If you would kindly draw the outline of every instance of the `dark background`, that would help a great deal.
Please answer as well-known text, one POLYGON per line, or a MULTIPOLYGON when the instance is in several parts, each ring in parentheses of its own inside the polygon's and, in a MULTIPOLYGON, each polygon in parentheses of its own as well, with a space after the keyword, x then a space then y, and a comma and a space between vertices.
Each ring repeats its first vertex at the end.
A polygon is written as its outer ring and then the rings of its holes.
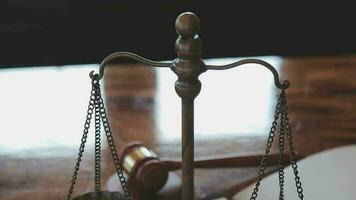
POLYGON ((115 51, 131 51, 153 60, 170 59, 175 58, 174 43, 177 36, 174 29, 174 23, 177 16, 183 11, 193 11, 201 18, 201 28, 200 35, 204 41, 203 58, 271 55, 292 56, 328 54, 347 54, 356 52, 355 15, 351 5, 340 4, 323 4, 311 5, 264 3, 243 3, 239 1, 180 1, 176 0, 152 1, 148 4, 140 1, 104 0, 99 1, 87 0, 0 0, 0 67, 73 64, 80 63, 98 63, 106 56, 115 51))

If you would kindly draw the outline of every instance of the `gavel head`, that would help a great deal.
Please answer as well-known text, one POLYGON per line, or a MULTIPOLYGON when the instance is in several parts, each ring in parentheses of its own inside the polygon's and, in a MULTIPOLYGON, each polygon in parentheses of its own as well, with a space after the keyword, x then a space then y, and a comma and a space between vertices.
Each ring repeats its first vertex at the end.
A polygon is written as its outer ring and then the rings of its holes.
POLYGON ((164 162, 160 161, 157 155, 145 145, 139 142, 133 142, 126 145, 122 152, 120 156, 120 163, 123 169, 128 175, 128 182, 129 186, 132 186, 135 190, 138 189, 139 191, 151 193, 159 191, 165 184, 168 178, 169 171, 167 167, 164 162))

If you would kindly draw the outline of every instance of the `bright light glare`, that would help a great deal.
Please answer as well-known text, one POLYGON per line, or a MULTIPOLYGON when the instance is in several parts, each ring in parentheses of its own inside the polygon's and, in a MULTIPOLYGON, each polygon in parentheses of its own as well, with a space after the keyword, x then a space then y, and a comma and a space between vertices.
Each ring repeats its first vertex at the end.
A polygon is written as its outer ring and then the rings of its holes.
MULTIPOLYGON (((199 79, 202 81, 202 90, 195 102, 195 132, 197 137, 202 138, 238 136, 265 136, 271 122, 273 109, 276 99, 274 98, 275 90, 272 73, 267 69, 261 66, 254 64, 247 64, 237 68, 221 71, 209 71, 201 75, 199 79)), ((164 69, 159 69, 157 78, 158 88, 156 99, 157 99, 157 115, 158 131, 161 135, 160 138, 164 140, 178 140, 181 136, 181 102, 174 89, 174 81, 178 78, 171 71, 164 69)), ((212 59, 206 60, 206 63, 212 65, 221 65, 230 63, 239 59, 233 58, 227 58, 225 59, 212 59)), ((280 57, 262 57, 261 59, 270 63, 278 70, 281 62, 280 57)))
MULTIPOLYGON (((41 67, 21 69, 4 69, 0 71, 0 90, 2 94, 0 100, 0 125, 1 129, 0 134, 0 154, 5 154, 9 152, 14 152, 24 153, 31 150, 58 147, 58 146, 78 149, 80 142, 89 99, 91 86, 91 81, 88 75, 93 66, 84 65, 82 66, 50 67, 41 67)), ((88 144, 91 145, 91 140, 88 140, 88 144)), ((98 68, 95 64, 94 68, 98 68)))

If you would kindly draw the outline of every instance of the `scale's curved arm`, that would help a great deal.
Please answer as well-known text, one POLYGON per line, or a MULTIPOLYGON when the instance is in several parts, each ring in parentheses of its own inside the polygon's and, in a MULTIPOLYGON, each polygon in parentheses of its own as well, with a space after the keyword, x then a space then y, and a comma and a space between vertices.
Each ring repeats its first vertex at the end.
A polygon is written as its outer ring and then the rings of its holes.
POLYGON ((256 59, 244 59, 230 64, 219 66, 210 65, 206 65, 206 68, 212 70, 223 70, 232 68, 237 67, 241 65, 248 64, 257 64, 261 65, 265 67, 271 71, 274 77, 274 82, 277 88, 282 89, 286 89, 288 88, 290 84, 288 80, 285 80, 280 82, 279 77, 279 75, 275 68, 270 64, 262 60, 256 59))
MULTIPOLYGON (((129 52, 117 52, 112 54, 111 54, 104 59, 100 65, 99 72, 97 79, 100 80, 104 75, 104 70, 107 65, 108 64, 114 60, 115 60, 119 58, 130 58, 140 63, 145 64, 149 66, 156 67, 170 67, 171 65, 171 63, 163 63, 150 60, 142 57, 136 54, 129 52)), ((94 70, 90 72, 90 77, 93 78, 94 74, 94 70)))

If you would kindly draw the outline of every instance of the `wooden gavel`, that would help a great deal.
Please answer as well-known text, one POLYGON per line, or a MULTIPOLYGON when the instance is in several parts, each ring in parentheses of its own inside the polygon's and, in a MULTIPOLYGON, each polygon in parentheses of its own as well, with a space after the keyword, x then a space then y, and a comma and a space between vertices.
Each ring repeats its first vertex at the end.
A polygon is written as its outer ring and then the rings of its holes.
MULTIPOLYGON (((175 160, 161 160, 155 152, 140 142, 131 142, 125 146, 120 156, 120 163, 126 173, 127 173, 129 180, 128 184, 133 186, 137 190, 144 192, 153 193, 158 191, 163 188, 168 178, 169 171, 173 171, 181 168, 181 161, 175 160)), ((243 155, 226 155, 202 158, 195 160, 194 164, 195 168, 213 168, 236 167, 254 167, 259 166, 263 155, 243 155)), ((273 154, 268 156, 268 165, 274 165, 278 164, 279 158, 279 154, 273 154)), ((285 162, 289 161, 289 156, 286 154, 285 162)), ((302 158, 298 154, 297 159, 302 158)))

